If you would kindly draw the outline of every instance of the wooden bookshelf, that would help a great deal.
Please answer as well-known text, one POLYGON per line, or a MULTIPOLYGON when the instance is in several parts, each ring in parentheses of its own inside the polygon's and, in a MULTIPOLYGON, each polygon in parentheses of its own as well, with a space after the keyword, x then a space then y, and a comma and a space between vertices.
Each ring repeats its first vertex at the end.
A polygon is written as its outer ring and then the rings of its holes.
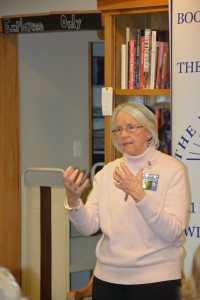
POLYGON ((97 0, 97 6, 98 10, 103 11, 107 11, 108 13, 109 9, 111 12, 115 10, 121 11, 126 9, 129 10, 132 8, 137 9, 141 8, 145 9, 149 9, 154 8, 152 9, 157 9, 165 7, 168 7, 168 0, 146 0, 142 1, 134 0, 127 0, 123 1, 119 0, 97 0))
MULTIPOLYGON (((97 9, 102 12, 102 21, 104 26, 105 48, 105 87, 113 87, 114 94, 113 107, 115 107, 120 101, 126 101, 131 97, 143 96, 144 97, 158 97, 160 96, 168 98, 159 104, 169 108, 170 89, 137 89, 131 90, 125 89, 121 89, 121 44, 125 43, 125 28, 128 27, 143 28, 151 28, 154 30, 160 30, 169 31, 168 1, 164 0, 151 1, 149 0, 144 1, 134 0, 121 1, 119 0, 115 1, 111 0, 97 0, 97 9)), ((117 155, 111 141, 110 124, 111 117, 106 115, 105 120, 105 161, 106 163, 116 158, 117 155)))
POLYGON ((132 89, 134 90, 128 89, 115 89, 114 92, 115 95, 123 96, 127 95, 128 96, 132 95, 135 96, 141 95, 142 96, 162 96, 166 95, 167 96, 171 94, 170 89, 132 89))

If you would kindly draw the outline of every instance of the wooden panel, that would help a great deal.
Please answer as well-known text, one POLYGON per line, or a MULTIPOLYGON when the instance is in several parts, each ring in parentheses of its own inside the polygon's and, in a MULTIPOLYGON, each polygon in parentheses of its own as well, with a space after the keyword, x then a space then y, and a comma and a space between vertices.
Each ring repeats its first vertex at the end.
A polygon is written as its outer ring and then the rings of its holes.
POLYGON ((17 35, 12 35, 6 36, 0 33, 0 265, 8 267, 20 283, 20 212, 19 189, 19 112, 18 69, 18 50, 17 35))
MULTIPOLYGON (((108 16, 105 16, 104 23, 105 21, 105 27, 104 31, 105 39, 105 84, 106 87, 114 86, 114 76, 113 72, 114 64, 114 46, 113 42, 114 38, 114 31, 112 19, 108 16)), ((114 149, 112 146, 111 138, 110 125, 110 116, 106 116, 105 119, 105 130, 104 134, 105 138, 105 150, 106 148, 105 155, 105 161, 106 163, 110 161, 114 156, 114 149)))
POLYGON ((40 295, 40 299, 46 299, 50 300, 52 299, 51 294, 51 262, 52 258, 51 231, 51 188, 49 187, 40 187, 40 206, 41 208, 40 213, 41 241, 41 278, 40 295))
POLYGON ((140 8, 153 7, 160 6, 160 7, 164 6, 168 6, 168 0, 158 0, 160 1, 154 0, 142 0, 144 1, 138 0, 124 0, 126 1, 120 0, 97 0, 97 9, 102 11, 107 10, 116 10, 123 9, 140 8))

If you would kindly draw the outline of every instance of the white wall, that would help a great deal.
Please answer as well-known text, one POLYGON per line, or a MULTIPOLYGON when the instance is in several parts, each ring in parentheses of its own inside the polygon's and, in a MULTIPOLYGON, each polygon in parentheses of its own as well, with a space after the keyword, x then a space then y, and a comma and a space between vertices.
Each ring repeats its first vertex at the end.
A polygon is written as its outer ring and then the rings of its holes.
POLYGON ((19 35, 19 58, 20 80, 21 125, 21 166, 22 170, 29 167, 55 167, 64 168, 69 165, 77 166, 88 171, 89 165, 89 105, 88 82, 88 41, 98 41, 96 31, 84 31, 80 32, 61 32, 51 33, 23 34, 19 35), (73 144, 76 140, 81 141, 81 158, 73 158, 73 144))

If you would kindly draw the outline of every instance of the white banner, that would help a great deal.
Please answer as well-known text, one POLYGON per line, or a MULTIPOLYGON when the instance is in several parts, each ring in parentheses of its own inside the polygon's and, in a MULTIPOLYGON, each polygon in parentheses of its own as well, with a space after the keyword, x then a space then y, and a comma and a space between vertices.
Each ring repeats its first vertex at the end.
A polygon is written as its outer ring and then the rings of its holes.
POLYGON ((169 12, 171 20, 171 71, 172 99, 172 155, 184 162, 188 169, 191 192, 191 201, 190 210, 188 213, 188 223, 185 232, 186 239, 185 246, 186 251, 184 261, 184 270, 187 277, 191 270, 191 265, 194 252, 197 246, 200 242, 200 157, 200 0, 171 0, 169 3, 170 8, 169 12))

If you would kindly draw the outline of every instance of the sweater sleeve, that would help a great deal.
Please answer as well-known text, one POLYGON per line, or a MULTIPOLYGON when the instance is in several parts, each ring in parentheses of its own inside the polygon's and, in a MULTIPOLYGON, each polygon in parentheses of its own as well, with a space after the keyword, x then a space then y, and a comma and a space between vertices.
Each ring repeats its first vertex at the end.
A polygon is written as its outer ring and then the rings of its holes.
POLYGON ((171 178, 166 190, 166 194, 163 202, 156 202, 153 198, 153 196, 148 193, 142 201, 136 204, 137 208, 152 230, 158 237, 164 241, 169 242, 173 242, 179 239, 183 232, 185 228, 187 212, 188 212, 189 198, 189 190, 185 170, 184 168, 180 168, 171 178))

